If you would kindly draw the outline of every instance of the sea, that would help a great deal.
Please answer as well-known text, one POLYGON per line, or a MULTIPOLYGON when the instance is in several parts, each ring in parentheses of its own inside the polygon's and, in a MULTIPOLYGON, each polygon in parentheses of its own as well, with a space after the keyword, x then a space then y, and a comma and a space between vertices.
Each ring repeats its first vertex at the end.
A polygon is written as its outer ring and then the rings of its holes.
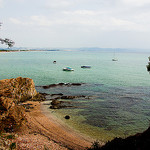
MULTIPOLYGON (((89 98, 79 98, 66 100, 72 103, 73 107, 53 110, 48 107, 51 105, 43 105, 44 109, 49 110, 49 113, 54 115, 60 119, 69 126, 78 131, 97 140, 103 141, 105 142, 111 140, 116 137, 120 137, 124 138, 137 133, 142 132, 148 128, 150 124, 150 75, 146 67, 150 53, 138 52, 117 52, 116 56, 119 61, 112 61, 113 53, 104 51, 83 51, 28 51, 0 53, 0 79, 7 79, 19 77, 18 76, 32 78, 35 84, 37 91, 42 93, 53 94, 63 93, 65 95, 83 95, 89 98), (61 86, 45 89, 41 86, 53 84, 57 84, 58 83, 82 83, 81 86, 61 86), (72 72, 62 71, 66 67, 70 67, 74 69, 72 72), (85 69, 80 67, 83 65, 89 65, 92 67, 85 69), (66 120, 64 116, 69 114, 70 119, 66 120), (56 60, 56 64, 52 63, 56 60)), ((50 101, 46 100, 50 103, 50 101)))

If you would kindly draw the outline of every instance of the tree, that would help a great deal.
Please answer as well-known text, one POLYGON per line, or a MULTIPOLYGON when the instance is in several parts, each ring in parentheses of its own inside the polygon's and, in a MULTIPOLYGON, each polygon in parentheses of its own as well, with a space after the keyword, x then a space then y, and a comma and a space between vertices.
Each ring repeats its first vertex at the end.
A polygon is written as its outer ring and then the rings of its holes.
MULTIPOLYGON (((8 48, 12 47, 15 43, 15 42, 7 38, 4 39, 0 38, 0 42, 1 44, 5 44, 9 47, 8 48)), ((2 23, 0 23, 0 28, 2 25, 2 23)))
POLYGON ((147 67, 147 71, 150 72, 150 57, 148 57, 149 59, 148 65, 145 67, 147 67))

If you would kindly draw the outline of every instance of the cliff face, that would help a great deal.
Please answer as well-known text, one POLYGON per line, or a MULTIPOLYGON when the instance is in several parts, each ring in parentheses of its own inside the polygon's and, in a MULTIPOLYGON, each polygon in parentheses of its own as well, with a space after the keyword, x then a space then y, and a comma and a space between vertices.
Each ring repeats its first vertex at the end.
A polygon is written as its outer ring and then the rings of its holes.
POLYGON ((13 98, 15 102, 16 99, 16 102, 22 101, 26 101, 24 100, 32 98, 37 94, 34 83, 32 79, 19 77, 17 78, 9 79, 5 79, 0 81, 0 95, 4 97, 6 97, 13 98))
POLYGON ((23 102, 31 99, 37 96, 37 94, 34 83, 32 79, 19 77, 17 78, 9 79, 5 79, 0 81, 0 131, 6 130, 4 131, 8 132, 12 132, 18 128, 22 123, 24 120, 24 114, 25 110, 23 106, 17 104, 20 102, 23 102))

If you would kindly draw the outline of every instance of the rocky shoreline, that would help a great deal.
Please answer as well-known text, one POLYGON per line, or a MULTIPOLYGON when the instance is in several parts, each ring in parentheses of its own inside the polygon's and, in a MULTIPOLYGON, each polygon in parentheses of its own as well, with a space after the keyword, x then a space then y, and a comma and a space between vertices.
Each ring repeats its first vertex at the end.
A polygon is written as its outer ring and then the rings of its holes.
MULTIPOLYGON (((82 98, 84 99, 89 97, 82 95, 73 96, 69 95, 64 95, 61 93, 48 95, 45 93, 39 93, 36 91, 34 83, 32 79, 19 77, 17 78, 9 79, 5 79, 0 81, 0 139, 0 149, 4 150, 15 149, 29 150, 40 149, 49 150, 47 149, 63 150, 67 150, 71 149, 78 150, 82 150, 86 149, 93 150, 97 149, 102 150, 109 150, 113 148, 115 150, 119 149, 126 150, 126 149, 131 150, 143 149, 148 150, 150 146, 150 127, 145 132, 134 135, 136 136, 131 136, 124 139, 120 138, 116 138, 110 142, 107 142, 105 146, 103 143, 93 143, 93 146, 91 148, 92 140, 77 133, 71 129, 60 123, 60 121, 52 115, 48 118, 41 110, 41 103, 46 100, 47 96, 48 96, 51 101, 50 108, 53 109, 60 109, 68 107, 75 107, 67 100, 71 99, 82 98), (103 147, 100 146, 104 145, 103 147)), ((74 83, 76 84, 69 84, 61 83, 45 86, 42 88, 50 88, 58 86, 80 86, 83 84, 74 83)), ((68 119, 71 117, 67 115, 65 118, 68 119)))
MULTIPOLYGON (((75 108, 78 106, 73 106, 71 101, 67 101, 65 100, 80 99, 89 99, 93 96, 77 95, 64 95, 63 93, 51 94, 43 93, 39 93, 42 94, 44 97, 45 95, 46 100, 50 100, 51 101, 50 105, 51 103, 50 109, 55 109, 70 108, 75 108)), ((59 83, 57 84, 52 84, 44 86, 36 86, 44 89, 55 88, 66 87, 77 86, 81 86, 86 83, 59 83)))
MULTIPOLYGON (((75 133, 61 125, 57 119, 54 120, 51 116, 51 120, 41 113, 40 106, 42 101, 46 100, 46 95, 48 94, 42 93, 37 93, 34 83, 32 79, 19 77, 18 78, 1 80, 0 83, 0 115, 1 113, 0 120, 0 148, 3 149, 46 149, 44 148, 51 149, 60 149, 65 150, 69 148, 74 149, 84 149, 91 145, 91 141, 85 139, 81 136, 75 133), (12 138, 8 139, 9 135, 12 138), (44 142, 46 144, 43 144, 43 140, 44 142)), ((52 94, 53 99, 51 103, 52 109, 58 109, 66 107, 73 107, 67 102, 62 101, 57 99, 69 99, 81 97, 86 98, 83 96, 66 96, 62 94, 52 94)), ((59 86, 70 86, 63 84, 59 84, 59 86)), ((80 86, 77 83, 76 86, 80 86)), ((50 87, 52 86, 47 86, 50 87)))

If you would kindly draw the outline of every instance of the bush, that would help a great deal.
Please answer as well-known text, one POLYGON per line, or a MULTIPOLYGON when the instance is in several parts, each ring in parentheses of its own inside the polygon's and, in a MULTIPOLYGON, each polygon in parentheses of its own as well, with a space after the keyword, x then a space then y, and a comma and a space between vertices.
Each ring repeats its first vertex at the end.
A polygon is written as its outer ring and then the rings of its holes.
POLYGON ((9 135, 8 134, 7 139, 14 139, 14 135, 9 135))
POLYGON ((16 148, 16 143, 12 143, 10 146, 10 149, 12 150, 16 148))
POLYGON ((91 148, 86 149, 89 150, 99 150, 101 147, 98 141, 97 141, 93 142, 93 143, 91 147, 91 148))

